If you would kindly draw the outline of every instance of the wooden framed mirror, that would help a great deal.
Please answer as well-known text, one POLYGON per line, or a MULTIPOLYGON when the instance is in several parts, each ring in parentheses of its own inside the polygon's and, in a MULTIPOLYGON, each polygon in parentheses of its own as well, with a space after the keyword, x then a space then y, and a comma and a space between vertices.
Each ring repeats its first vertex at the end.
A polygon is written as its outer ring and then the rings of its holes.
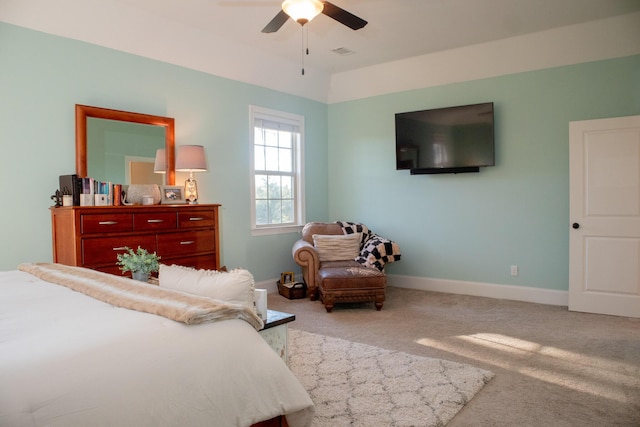
POLYGON ((76 120, 76 174, 81 177, 87 177, 89 172, 88 169, 88 152, 90 154, 88 136, 88 120, 93 118, 155 126, 159 126, 164 128, 164 145, 166 156, 166 185, 175 185, 175 122, 173 118, 96 107, 76 104, 75 112, 76 120))

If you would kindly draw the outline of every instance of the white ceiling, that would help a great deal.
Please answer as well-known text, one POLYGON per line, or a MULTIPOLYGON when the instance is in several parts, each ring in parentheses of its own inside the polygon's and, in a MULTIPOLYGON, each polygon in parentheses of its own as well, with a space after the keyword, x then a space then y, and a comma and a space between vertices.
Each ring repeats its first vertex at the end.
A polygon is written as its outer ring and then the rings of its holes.
MULTIPOLYGON (((332 0, 334 4, 368 21, 368 25, 356 32, 321 14, 307 25, 310 54, 304 62, 332 73, 469 45, 481 43, 622 14, 640 10, 640 0, 332 0), (336 55, 332 50, 344 47, 356 53, 346 56, 336 55)), ((175 0, 123 0, 133 4, 162 4, 165 12, 189 25, 195 25, 224 37, 295 61, 301 57, 302 28, 291 19, 276 34, 264 34, 260 31, 280 9, 280 2, 269 0, 242 0, 214 1, 182 0, 180 7, 175 0)))
MULTIPOLYGON (((182 65, 194 64, 193 68, 205 70, 206 60, 243 65, 243 58, 268 58, 285 64, 299 75, 302 62, 303 28, 290 19, 277 33, 265 34, 260 31, 280 9, 280 1, 271 0, 0 0, 0 20, 29 28, 122 50, 124 46, 138 44, 131 52, 141 54, 141 48, 148 51, 143 55, 182 65), (198 38, 199 43, 187 42, 198 38), (159 40, 156 45, 149 40, 159 40)), ((304 57, 305 67, 327 75, 391 61, 517 36, 639 11, 640 0, 335 0, 331 2, 370 22, 364 28, 354 31, 322 14, 305 26, 310 54, 304 57), (346 48, 356 53, 342 57, 331 50, 337 48, 346 48)))

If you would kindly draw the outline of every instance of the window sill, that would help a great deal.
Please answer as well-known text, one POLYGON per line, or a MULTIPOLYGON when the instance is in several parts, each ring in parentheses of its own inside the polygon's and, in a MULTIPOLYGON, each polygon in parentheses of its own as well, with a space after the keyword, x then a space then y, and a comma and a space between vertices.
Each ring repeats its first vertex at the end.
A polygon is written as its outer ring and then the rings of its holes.
POLYGON ((272 226, 256 228, 252 228, 251 233, 252 236, 259 236, 281 234, 300 233, 304 225, 288 225, 286 226, 272 226))

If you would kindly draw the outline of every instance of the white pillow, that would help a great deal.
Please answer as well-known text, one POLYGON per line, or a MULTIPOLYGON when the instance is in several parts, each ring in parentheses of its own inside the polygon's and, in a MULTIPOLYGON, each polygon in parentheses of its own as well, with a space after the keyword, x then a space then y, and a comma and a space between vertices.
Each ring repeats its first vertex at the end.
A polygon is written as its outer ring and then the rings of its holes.
POLYGON ((211 270, 197 270, 192 268, 175 265, 170 266, 160 263, 159 274, 159 286, 167 288, 208 297, 227 303, 243 305, 253 309, 255 284, 254 278, 249 271, 242 269, 234 269, 227 272, 222 272, 211 270))
POLYGON ((314 246, 318 254, 320 262, 329 261, 333 261, 353 259, 359 255, 362 233, 352 233, 354 234, 338 235, 322 235, 316 234, 312 235, 314 246))

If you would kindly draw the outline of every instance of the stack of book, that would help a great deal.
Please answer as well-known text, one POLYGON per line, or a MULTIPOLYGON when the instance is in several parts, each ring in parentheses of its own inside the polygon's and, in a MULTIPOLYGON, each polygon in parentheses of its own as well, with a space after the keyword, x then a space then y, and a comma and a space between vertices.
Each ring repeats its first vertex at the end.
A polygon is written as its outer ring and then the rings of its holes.
POLYGON ((106 206, 115 205, 117 206, 122 204, 122 185, 109 182, 98 181, 90 177, 79 177, 75 175, 63 175, 59 177, 60 189, 63 194, 68 194, 72 195, 74 206, 106 206))

